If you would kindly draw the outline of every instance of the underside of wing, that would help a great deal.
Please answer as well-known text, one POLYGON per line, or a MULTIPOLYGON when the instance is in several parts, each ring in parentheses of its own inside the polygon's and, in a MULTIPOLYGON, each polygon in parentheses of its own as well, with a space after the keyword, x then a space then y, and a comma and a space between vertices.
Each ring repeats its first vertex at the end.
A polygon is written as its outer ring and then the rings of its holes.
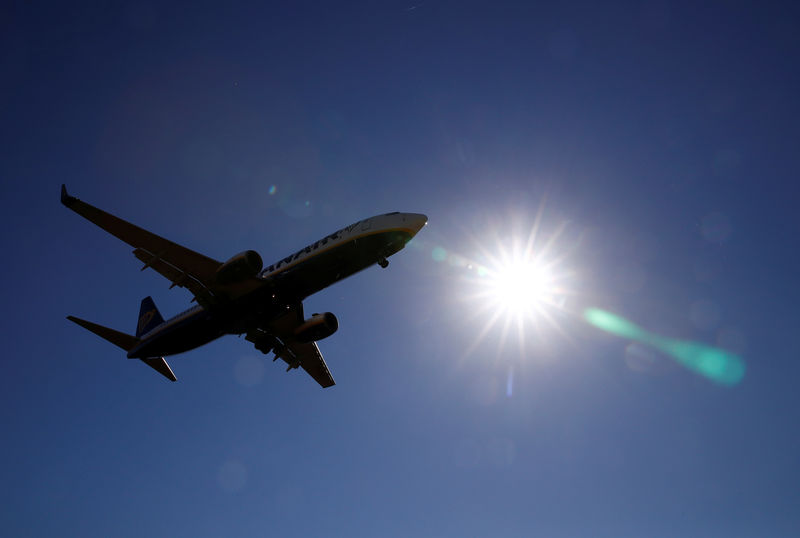
POLYGON ((286 346, 298 361, 299 359, 299 365, 314 379, 324 388, 334 386, 335 382, 321 354, 316 342, 305 343, 295 342, 291 342, 286 346))
POLYGON ((280 358, 286 362, 290 369, 301 367, 324 388, 333 386, 335 382, 324 360, 316 342, 303 342, 295 339, 295 331, 304 321, 302 304, 295 304, 286 313, 271 321, 267 326, 248 335, 247 339, 256 343, 257 348, 267 352, 267 348, 260 348, 258 341, 269 342, 268 348, 275 352, 276 358, 280 358))
POLYGON ((68 194, 66 188, 62 185, 61 202, 66 206, 93 223, 135 248, 134 255, 146 264, 143 268, 151 267, 171 281, 173 285, 185 287, 190 290, 201 303, 208 303, 213 301, 216 273, 222 264, 218 261, 175 243, 117 217, 68 194))
POLYGON ((166 278, 171 282, 170 288, 177 286, 187 288, 194 296, 198 303, 207 306, 214 303, 214 295, 210 288, 196 277, 189 271, 179 268, 149 251, 142 248, 138 248, 133 251, 134 256, 145 264, 141 269, 151 268, 166 278))

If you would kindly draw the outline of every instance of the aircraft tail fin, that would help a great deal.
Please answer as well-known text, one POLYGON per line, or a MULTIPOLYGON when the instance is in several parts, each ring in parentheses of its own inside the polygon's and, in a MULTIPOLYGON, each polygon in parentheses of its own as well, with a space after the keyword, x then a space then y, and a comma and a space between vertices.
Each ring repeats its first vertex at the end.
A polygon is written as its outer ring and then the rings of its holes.
POLYGON ((157 308, 152 298, 149 296, 142 300, 140 310, 137 327, 136 335, 137 339, 165 321, 164 320, 157 308))
POLYGON ((129 351, 139 344, 139 339, 135 337, 106 327, 72 316, 67 316, 67 319, 77 324, 119 347, 126 351, 129 351))

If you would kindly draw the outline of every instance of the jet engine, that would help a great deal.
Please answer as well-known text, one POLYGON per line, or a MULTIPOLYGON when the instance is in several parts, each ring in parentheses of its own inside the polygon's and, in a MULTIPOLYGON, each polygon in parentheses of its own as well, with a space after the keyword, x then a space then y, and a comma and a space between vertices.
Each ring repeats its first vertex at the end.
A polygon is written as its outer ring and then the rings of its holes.
POLYGON ((229 284, 243 281, 244 280, 256 276, 263 266, 263 262, 261 257, 255 250, 247 250, 234 256, 220 266, 216 273, 216 279, 219 284, 229 284))
POLYGON ((315 314, 295 329, 294 334, 297 340, 306 343, 324 339, 330 336, 338 330, 338 321, 334 314, 327 312, 320 314, 315 314))

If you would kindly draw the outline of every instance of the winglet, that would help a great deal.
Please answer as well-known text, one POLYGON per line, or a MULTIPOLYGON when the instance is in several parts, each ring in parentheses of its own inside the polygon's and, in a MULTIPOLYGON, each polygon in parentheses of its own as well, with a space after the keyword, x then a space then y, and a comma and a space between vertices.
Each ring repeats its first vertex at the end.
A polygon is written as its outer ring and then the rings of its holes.
POLYGON ((66 189, 65 183, 61 185, 61 203, 67 207, 71 207, 78 199, 69 195, 66 189))

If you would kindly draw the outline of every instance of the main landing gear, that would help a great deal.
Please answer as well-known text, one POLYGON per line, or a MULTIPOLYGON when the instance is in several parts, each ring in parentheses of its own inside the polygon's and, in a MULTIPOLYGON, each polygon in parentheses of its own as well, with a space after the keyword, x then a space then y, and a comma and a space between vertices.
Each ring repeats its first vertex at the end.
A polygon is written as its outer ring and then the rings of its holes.
POLYGON ((289 349, 280 341, 276 338, 258 329, 247 334, 245 339, 254 343, 255 348, 265 354, 274 353, 273 362, 280 358, 286 361, 288 365, 287 372, 293 369, 298 369, 301 365, 300 360, 296 357, 294 352, 289 349))
POLYGON ((246 335, 245 339, 254 343, 254 347, 259 351, 265 354, 269 354, 272 350, 280 347, 280 343, 275 338, 260 331, 256 330, 246 335))
POLYGON ((388 267, 389 263, 387 259, 385 258, 381 258, 377 263, 381 268, 385 268, 388 267))

